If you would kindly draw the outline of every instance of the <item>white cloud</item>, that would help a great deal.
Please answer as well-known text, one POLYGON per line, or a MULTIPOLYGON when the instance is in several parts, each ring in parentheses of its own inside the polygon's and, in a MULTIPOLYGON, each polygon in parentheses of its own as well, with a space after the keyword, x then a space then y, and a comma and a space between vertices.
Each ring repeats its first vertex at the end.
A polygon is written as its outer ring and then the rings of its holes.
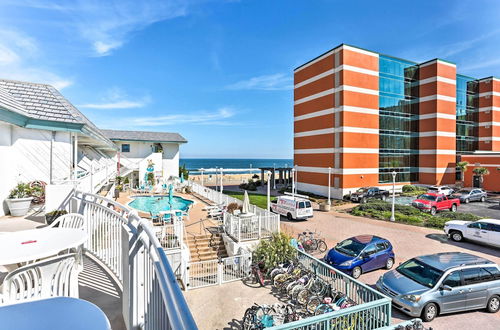
MULTIPOLYGON (((131 128, 162 126, 187 125, 202 125, 225 126, 235 124, 227 120, 233 117, 236 113, 233 109, 225 107, 212 112, 200 112, 189 114, 179 113, 160 116, 134 117, 125 117, 119 121, 122 128, 124 124, 131 128)), ((103 126, 110 128, 115 125, 113 122, 110 126, 105 124, 103 126)))
POLYGON ((259 76, 237 82, 233 84, 227 86, 224 88, 231 90, 289 90, 293 88, 291 76, 281 73, 276 74, 259 76))
POLYGON ((10 29, 0 28, 0 73, 2 78, 25 81, 50 84, 58 89, 62 89, 72 84, 72 79, 64 78, 51 71, 39 66, 37 62, 39 54, 38 46, 35 40, 29 36, 20 32, 10 29))
POLYGON ((105 56, 126 43, 131 34, 141 30, 154 23, 186 15, 188 0, 110 0, 106 1, 96 0, 82 0, 72 1, 62 0, 40 1, 20 0, 10 5, 28 7, 40 10, 49 10, 61 15, 59 19, 64 21, 66 26, 75 31, 90 44, 95 56, 105 56))
POLYGON ((78 106, 79 108, 102 109, 122 109, 141 108, 145 106, 151 102, 151 98, 149 96, 145 96, 139 99, 135 100, 131 99, 123 90, 117 87, 114 87, 107 90, 105 95, 100 103, 92 103, 82 104, 78 106))

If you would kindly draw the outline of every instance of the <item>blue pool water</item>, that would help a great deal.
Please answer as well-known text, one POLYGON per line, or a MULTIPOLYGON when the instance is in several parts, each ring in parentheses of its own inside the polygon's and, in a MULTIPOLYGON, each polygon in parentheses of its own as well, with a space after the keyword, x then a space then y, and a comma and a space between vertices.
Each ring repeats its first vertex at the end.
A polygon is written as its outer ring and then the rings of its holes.
MULTIPOLYGON (((145 212, 152 212, 153 214, 157 214, 161 211, 170 210, 169 199, 167 195, 159 195, 157 196, 135 196, 133 201, 128 204, 132 208, 145 212)), ((186 211, 193 202, 180 197, 174 196, 173 201, 172 209, 186 211)))

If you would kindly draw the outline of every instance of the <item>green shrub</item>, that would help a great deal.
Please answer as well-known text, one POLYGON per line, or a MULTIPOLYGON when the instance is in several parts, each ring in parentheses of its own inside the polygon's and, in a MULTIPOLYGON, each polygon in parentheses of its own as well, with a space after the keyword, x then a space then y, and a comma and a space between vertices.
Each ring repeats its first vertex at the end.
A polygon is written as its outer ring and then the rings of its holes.
MULTIPOLYGON (((412 215, 407 215, 395 212, 395 220, 398 222, 406 223, 416 225, 422 225, 424 221, 423 217, 422 216, 412 215)), ((389 219, 390 217, 391 213, 390 215, 389 213, 389 219)))
POLYGON ((417 190, 417 187, 413 185, 405 185, 402 187, 402 191, 405 192, 412 192, 417 190))
POLYGON ((259 262, 263 262, 266 269, 269 269, 277 266, 278 264, 295 259, 297 254, 296 250, 290 243, 291 237, 285 233, 279 232, 281 233, 274 233, 269 240, 261 240, 259 244, 253 253, 253 261, 258 263, 259 262))
POLYGON ((29 184, 25 183, 19 183, 10 191, 9 196, 9 198, 26 198, 31 197, 32 191, 32 190, 29 184))
POLYGON ((456 212, 446 211, 438 213, 438 217, 442 217, 447 219, 447 221, 452 220, 453 220, 476 221, 482 218, 473 214, 468 213, 456 212))
POLYGON ((450 221, 450 219, 438 216, 429 216, 425 224, 426 227, 429 227, 441 229, 444 228, 444 224, 448 221, 450 221))

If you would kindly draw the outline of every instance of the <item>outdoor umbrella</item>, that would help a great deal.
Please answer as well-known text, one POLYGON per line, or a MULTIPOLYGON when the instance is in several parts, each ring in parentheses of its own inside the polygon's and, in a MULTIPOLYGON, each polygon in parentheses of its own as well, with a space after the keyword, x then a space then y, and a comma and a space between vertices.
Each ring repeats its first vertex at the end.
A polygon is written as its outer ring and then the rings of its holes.
POLYGON ((250 213, 250 203, 248 194, 246 190, 245 190, 244 194, 242 210, 242 214, 245 214, 250 213))

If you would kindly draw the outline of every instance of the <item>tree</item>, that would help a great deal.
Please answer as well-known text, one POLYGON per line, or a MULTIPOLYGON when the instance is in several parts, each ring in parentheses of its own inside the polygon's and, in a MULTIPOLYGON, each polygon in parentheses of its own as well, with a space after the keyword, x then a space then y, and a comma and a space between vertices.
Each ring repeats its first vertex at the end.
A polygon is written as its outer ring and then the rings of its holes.
POLYGON ((464 182, 464 174, 467 170, 467 168, 469 164, 467 161, 461 161, 456 164, 456 167, 460 170, 461 174, 461 178, 460 181, 464 182))
POLYGON ((477 167, 473 169, 473 173, 478 176, 480 177, 480 182, 482 183, 484 180, 484 176, 489 175, 490 173, 488 169, 484 167, 477 167))
POLYGON ((189 177, 189 170, 186 169, 186 165, 184 163, 183 165, 179 167, 179 177, 181 177, 181 173, 186 181, 189 177))

